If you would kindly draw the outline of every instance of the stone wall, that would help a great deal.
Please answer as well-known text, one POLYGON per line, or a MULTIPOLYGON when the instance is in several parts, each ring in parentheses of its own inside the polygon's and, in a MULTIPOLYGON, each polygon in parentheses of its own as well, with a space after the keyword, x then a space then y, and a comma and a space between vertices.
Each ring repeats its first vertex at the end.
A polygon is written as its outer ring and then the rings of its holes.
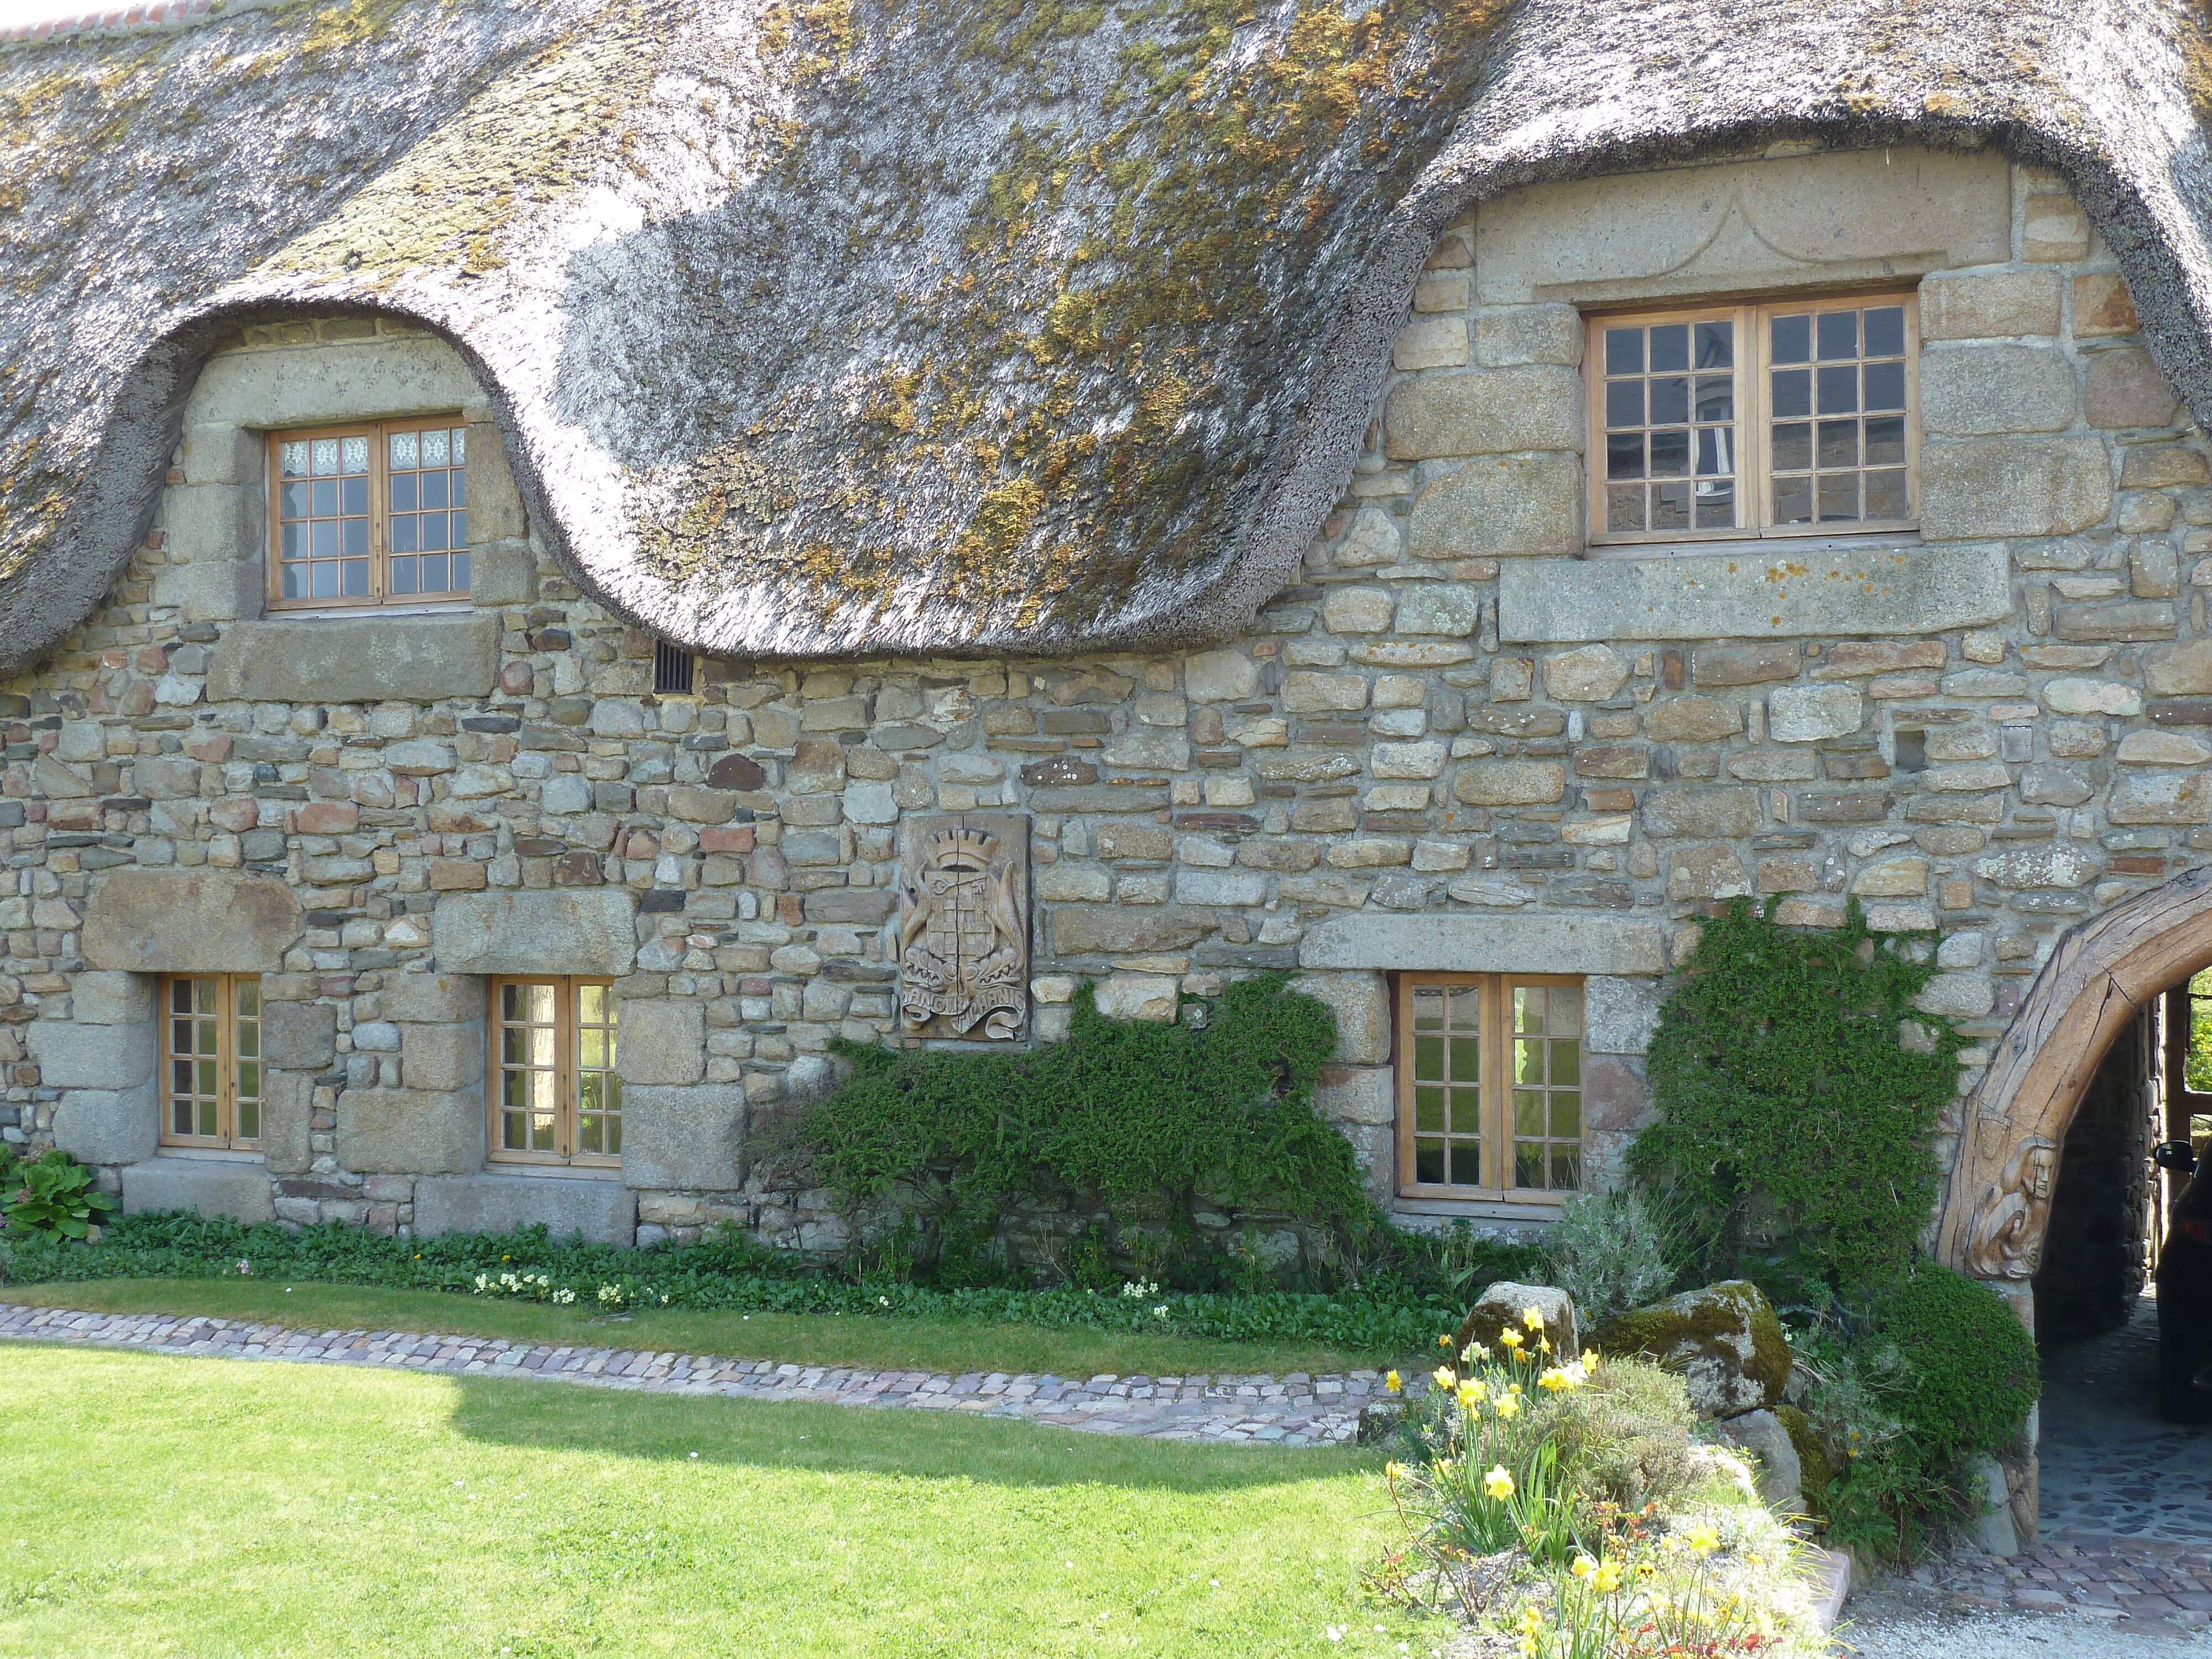
MULTIPOLYGON (((1927 1002, 1993 1039, 2060 930, 2199 860, 2209 845, 2212 496, 2206 446, 2143 351, 2115 264, 2056 180, 1995 160, 1895 153, 1776 158, 1504 197, 1443 236, 1420 283, 1369 443, 1298 574, 1238 640, 1193 652, 1082 659, 704 665, 696 696, 653 696, 651 640, 578 592, 526 521, 480 388, 439 342, 356 319, 250 330, 202 376, 156 528, 106 605, 34 672, 1 688, 0 824, 15 884, 1 903, 0 1035, 9 1139, 58 1142, 118 1171, 126 1200, 265 1212, 239 1164, 155 1157, 149 975, 190 965, 264 974, 272 1066, 265 1204, 279 1217, 422 1228, 542 1218, 628 1238, 734 1218, 773 1242, 832 1249, 842 1234, 824 1194, 774 1182, 748 1156, 761 1117, 828 1081, 830 1040, 893 1033, 900 824, 917 814, 1006 810, 1030 818, 1033 1037, 1060 1035, 1079 978, 1096 976, 1109 1012, 1158 1019, 1239 972, 1285 967, 1336 1007, 1344 1036, 1322 1095, 1392 1200, 1391 972, 1450 967, 1590 975, 1589 1164, 1607 1175, 1647 1109, 1642 1061, 1662 974, 1717 902, 1774 895, 1787 922, 1832 925, 1856 895, 1882 928, 1940 930, 1942 973, 1927 1002), (1860 281, 1872 272, 1921 283, 1924 532, 1887 540, 1584 553, 1580 306, 1860 281), (478 550, 472 605, 418 617, 260 619, 260 426, 459 408, 472 424, 469 483, 478 550), (523 970, 617 975, 629 1113, 621 1182, 485 1173, 483 975, 523 970)), ((1399 1204, 1400 1210, 1511 1220, 1525 1209, 1399 1204)))

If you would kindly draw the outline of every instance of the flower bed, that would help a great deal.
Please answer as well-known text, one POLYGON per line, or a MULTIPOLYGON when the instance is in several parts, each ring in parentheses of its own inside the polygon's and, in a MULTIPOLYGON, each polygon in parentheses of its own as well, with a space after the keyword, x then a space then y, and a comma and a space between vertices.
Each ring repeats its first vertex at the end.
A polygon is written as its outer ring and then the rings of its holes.
POLYGON ((1384 1479, 1407 1539, 1376 1576, 1376 1588, 1390 1598, 1453 1614, 1526 1659, 1638 1659, 1657 1655, 1741 1656, 1822 1652, 1825 1638, 1810 1613, 1802 1540, 1757 1499, 1747 1467, 1732 1454, 1692 1439, 1694 1419, 1680 1380, 1643 1361, 1554 1353, 1540 1311, 1532 1305, 1492 1339, 1451 1354, 1452 1338, 1438 1337, 1447 1362, 1410 1389, 1395 1371, 1388 1382, 1407 1399, 1398 1437, 1406 1455, 1389 1463, 1384 1479))
POLYGON ((649 1307, 976 1320, 1060 1328, 1157 1332, 1231 1341, 1296 1342, 1383 1356, 1418 1352, 1449 1309, 1443 1297, 1385 1285, 1373 1291, 1178 1293, 1139 1282, 1113 1291, 1079 1288, 947 1288, 920 1285, 887 1274, 838 1275, 728 1236, 634 1249, 552 1240, 542 1227, 507 1234, 446 1234, 432 1239, 391 1239, 334 1223, 290 1231, 275 1223, 247 1227, 222 1218, 167 1212, 119 1218, 91 1245, 32 1239, 11 1243, 3 1276, 17 1283, 157 1278, 208 1278, 243 1273, 334 1284, 367 1285, 617 1309, 649 1307))

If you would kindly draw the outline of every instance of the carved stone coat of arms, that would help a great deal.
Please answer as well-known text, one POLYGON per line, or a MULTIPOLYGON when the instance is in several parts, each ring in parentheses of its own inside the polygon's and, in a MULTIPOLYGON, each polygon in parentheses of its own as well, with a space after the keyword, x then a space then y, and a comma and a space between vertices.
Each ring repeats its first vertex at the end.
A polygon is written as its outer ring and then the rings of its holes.
POLYGON ((1011 1041, 1022 1035, 1029 1009, 1028 818, 1014 813, 908 817, 902 825, 902 891, 897 936, 900 1024, 909 1035, 1011 1041))

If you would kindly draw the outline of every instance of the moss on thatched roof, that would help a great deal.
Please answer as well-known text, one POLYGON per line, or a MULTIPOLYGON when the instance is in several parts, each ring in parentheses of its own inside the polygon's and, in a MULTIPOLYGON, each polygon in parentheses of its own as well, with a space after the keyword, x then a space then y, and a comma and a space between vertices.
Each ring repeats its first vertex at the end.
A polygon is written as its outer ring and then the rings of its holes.
POLYGON ((1844 143, 1989 143, 2063 171, 2123 260, 2159 356, 2201 418, 2212 411, 2204 145, 2191 98, 2212 81, 2196 18, 2177 0, 1692 1, 1662 30, 1638 0, 286 0, 165 32, 99 33, 0 51, 0 668, 30 659, 93 608, 145 530, 198 362, 242 322, 287 311, 386 310, 453 339, 486 380, 541 529, 581 582, 623 612, 674 638, 728 654, 1072 648, 1225 634, 1285 580, 1340 485, 1373 406, 1414 275, 1439 232, 1474 200, 1522 182, 1658 164, 1806 135, 1844 143))

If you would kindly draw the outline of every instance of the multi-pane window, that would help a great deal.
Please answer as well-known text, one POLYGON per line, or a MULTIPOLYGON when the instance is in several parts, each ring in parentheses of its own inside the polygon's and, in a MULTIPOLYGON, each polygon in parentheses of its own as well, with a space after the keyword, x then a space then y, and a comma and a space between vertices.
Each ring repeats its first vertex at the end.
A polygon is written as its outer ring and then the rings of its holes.
POLYGON ((1590 320, 1591 518, 1593 541, 1659 541, 1753 536, 1797 536, 1911 528, 1917 518, 1917 314, 1909 295, 1705 308, 1639 316, 1599 316, 1590 320))
POLYGON ((277 607, 415 603, 465 598, 470 581, 465 471, 466 427, 455 418, 440 417, 307 432, 282 432, 270 437, 271 500, 270 603, 277 607))
POLYGON ((1398 1121, 1401 1191, 1410 1195, 1540 1200, 1582 1187, 1583 988, 1578 979, 1464 974, 1404 975, 1399 987, 1398 1121))
POLYGON ((173 1145, 222 1148, 258 1148, 262 1136, 263 1076, 260 981, 252 975, 207 975, 165 976, 161 987, 162 1141, 173 1145))
POLYGON ((617 1004, 609 981, 568 977, 495 980, 493 986, 489 1132, 492 1158, 503 1161, 618 1166, 622 1147, 620 1079, 617 1076, 617 1004))

